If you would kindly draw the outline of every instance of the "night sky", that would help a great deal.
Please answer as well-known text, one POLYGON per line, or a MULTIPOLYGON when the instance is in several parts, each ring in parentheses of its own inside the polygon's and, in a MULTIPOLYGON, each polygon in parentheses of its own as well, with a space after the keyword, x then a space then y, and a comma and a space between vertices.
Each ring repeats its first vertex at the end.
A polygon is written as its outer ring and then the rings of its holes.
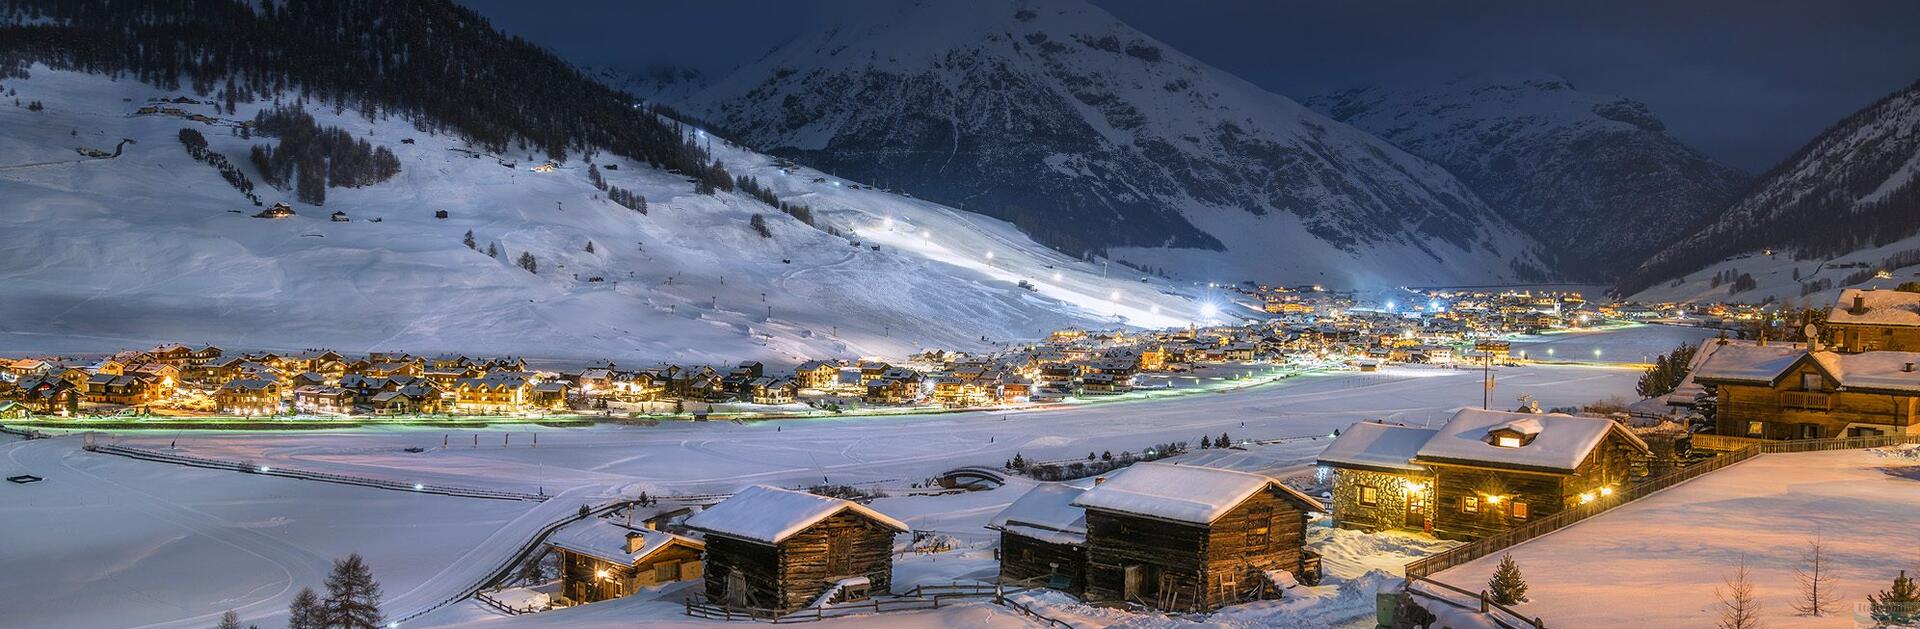
MULTIPOLYGON (((1565 77, 1579 89, 1645 101, 1682 139, 1724 163, 1756 173, 1771 167, 1831 123, 1920 78, 1920 2, 1905 0, 1774 1, 1770 0, 1561 2, 1389 0, 1341 3, 1246 0, 1171 2, 1163 0, 1094 0, 1132 26, 1216 67, 1296 100, 1358 84, 1421 85, 1471 73, 1548 72, 1565 77)), ((874 0, 783 2, 728 0, 674 3, 585 0, 555 5, 514 0, 463 0, 507 31, 537 41, 576 63, 636 70, 659 64, 693 66, 715 77, 758 57, 797 33, 829 24, 843 11, 859 11, 879 4, 874 0)))

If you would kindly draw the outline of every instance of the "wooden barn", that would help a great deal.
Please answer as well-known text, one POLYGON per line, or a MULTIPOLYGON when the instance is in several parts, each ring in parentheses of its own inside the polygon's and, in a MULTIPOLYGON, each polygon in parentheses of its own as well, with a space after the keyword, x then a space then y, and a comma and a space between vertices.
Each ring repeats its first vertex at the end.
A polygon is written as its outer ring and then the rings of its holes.
POLYGON ((590 518, 564 527, 549 537, 548 544, 559 556, 562 569, 562 594, 576 603, 588 603, 627 596, 642 588, 698 578, 702 575, 701 557, 705 547, 701 541, 649 528, 630 528, 601 518, 590 518))
POLYGON ((1432 471, 1434 496, 1433 535, 1448 539, 1473 539, 1504 531, 1537 518, 1553 515, 1574 504, 1607 499, 1632 479, 1635 462, 1651 455, 1646 444, 1617 421, 1607 418, 1467 409, 1459 411, 1421 446, 1413 461, 1432 471))
POLYGON ((1325 512, 1322 504, 1266 475, 1188 465, 1141 462, 1096 485, 1072 503, 1086 510, 1087 548, 1086 599, 1091 602, 1133 602, 1164 610, 1209 610, 1249 600, 1278 597, 1280 590, 1292 583, 1294 575, 1306 576, 1305 527, 1308 512, 1325 512))
POLYGON ((1432 478, 1428 469, 1413 460, 1418 451, 1436 432, 1432 429, 1361 421, 1349 427, 1321 453, 1317 462, 1333 472, 1332 520, 1337 527, 1371 531, 1401 529, 1431 532, 1432 514, 1432 478))
POLYGON ((1891 350, 1896 351, 1920 351, 1920 294, 1902 291, 1850 288, 1842 291, 1826 318, 1826 331, 1837 351, 1850 353, 1891 350))
POLYGON ((993 517, 987 527, 1000 532, 1000 583, 1018 587, 1045 587, 1081 596, 1085 593, 1087 550, 1086 511, 1072 503, 1086 490, 1063 484, 1043 484, 1035 487, 993 517))
POLYGON ((1849 354, 1826 351, 1809 352, 1788 346, 1728 344, 1718 346, 1691 376, 1696 383, 1713 388, 1716 398, 1716 433, 1727 436, 1772 439, 1813 439, 1910 433, 1920 422, 1920 352, 1882 351, 1849 354))
POLYGON ((833 602, 862 599, 870 593, 889 593, 892 581, 892 547, 895 534, 909 531, 907 524, 851 501, 766 486, 754 485, 688 519, 685 526, 706 535, 705 587, 708 600, 727 607, 771 611, 777 614, 833 602))

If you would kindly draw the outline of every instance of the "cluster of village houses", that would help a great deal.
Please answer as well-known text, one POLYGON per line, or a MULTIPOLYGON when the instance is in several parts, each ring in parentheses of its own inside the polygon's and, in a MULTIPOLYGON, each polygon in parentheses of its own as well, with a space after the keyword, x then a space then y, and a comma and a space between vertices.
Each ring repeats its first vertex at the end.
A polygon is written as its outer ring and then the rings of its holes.
POLYGON ((728 368, 666 364, 630 369, 606 361, 567 371, 531 371, 523 359, 442 355, 429 357, 393 352, 351 356, 324 349, 298 352, 229 352, 216 346, 171 344, 96 358, 38 357, 0 358, 1 415, 106 415, 130 412, 234 416, 329 415, 524 414, 606 410, 642 402, 674 402, 681 412, 701 413, 702 405, 735 402, 774 406, 803 402, 817 407, 896 406, 976 407, 1125 393, 1144 386, 1142 375, 1186 372, 1207 364, 1279 362, 1302 356, 1344 362, 1366 371, 1391 362, 1446 364, 1505 364, 1515 360, 1501 335, 1517 331, 1573 325, 1615 313, 1587 307, 1577 294, 1434 293, 1449 306, 1397 312, 1352 308, 1344 296, 1318 291, 1265 294, 1274 317, 1259 323, 1144 332, 1060 330, 1043 340, 984 355, 930 351, 900 365, 874 360, 813 360, 782 373, 753 360, 728 368))
MULTIPOLYGON (((1459 541, 1485 538, 1580 505, 1617 499, 1621 492, 1684 455, 1686 435, 1664 427, 1632 426, 1623 418, 1463 408, 1439 426, 1413 426, 1366 420, 1343 430, 1317 460, 1328 477, 1325 502, 1281 481, 1283 466, 1238 446, 1127 466, 1086 482, 1038 484, 990 520, 999 534, 1000 584, 1058 589, 1094 604, 1130 604, 1173 611, 1205 611, 1245 601, 1285 596, 1287 588, 1319 580, 1319 558, 1304 542, 1309 513, 1327 513, 1335 526, 1368 531, 1399 530, 1459 541)), ((703 596, 710 604, 779 613, 883 594, 892 588, 892 540, 910 527, 864 504, 792 490, 753 486, 706 510, 682 507, 635 526, 597 518, 573 524, 549 542, 563 556, 562 594, 576 603, 604 600, 669 580, 704 579, 703 596)), ((1712 341, 1696 355, 1691 375, 1666 403, 1714 406, 1714 434, 1735 439, 1795 439, 1908 433, 1920 420, 1920 294, 1853 290, 1843 293, 1811 346, 1764 341, 1712 341)))

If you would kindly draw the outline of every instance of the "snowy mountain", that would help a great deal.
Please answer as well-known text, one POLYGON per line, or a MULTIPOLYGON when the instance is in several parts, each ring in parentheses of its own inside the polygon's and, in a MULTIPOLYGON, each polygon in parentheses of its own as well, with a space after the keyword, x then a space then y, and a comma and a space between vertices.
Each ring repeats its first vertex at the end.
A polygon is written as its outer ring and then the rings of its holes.
POLYGON ((1702 218, 1725 207, 1747 181, 1742 173, 1717 163, 1681 142, 1641 103, 1623 98, 1580 91, 1559 76, 1473 76, 1426 88, 1395 90, 1377 87, 1347 90, 1306 101, 1309 106, 1331 117, 1379 135, 1403 149, 1444 166, 1496 210, 1550 248, 1561 268, 1599 278, 1626 272, 1702 218))
POLYGON ((1083 2, 992 1, 889 4, 801 37, 676 104, 746 144, 844 175, 1012 221, 1041 242, 1075 253, 1103 253, 1116 262, 1198 279, 1323 281, 1340 285, 1479 282, 1545 275, 1535 242, 1498 216, 1444 169, 1182 54, 1083 2))
POLYGON ((697 68, 668 64, 655 64, 633 71, 603 66, 582 67, 582 73, 608 86, 634 96, 651 101, 676 101, 704 88, 712 79, 697 68))
POLYGON ((1878 101, 1832 126, 1760 179, 1745 196, 1648 260, 1621 283, 1620 292, 1654 298, 1727 298, 1733 288, 1708 279, 1717 274, 1753 274, 1755 264, 1743 269, 1737 260, 1760 256, 1792 259, 1792 274, 1773 283, 1758 275, 1753 283, 1764 289, 1735 297, 1757 301, 1766 297, 1793 298, 1799 294, 1827 294, 1850 285, 1864 285, 1881 271, 1894 275, 1920 262, 1920 163, 1920 82, 1878 101))
POLYGON ((1008 223, 878 191, 736 147, 647 112, 531 45, 499 35, 472 12, 444 2, 391 4, 374 0, 256 5, 226 0, 193 0, 163 7, 121 0, 21 2, 0 29, 0 146, 0 351, 100 352, 179 340, 241 349, 506 353, 538 358, 611 358, 622 362, 767 360, 779 364, 815 358, 900 357, 923 348, 975 349, 1065 326, 1181 326, 1210 311, 1240 312, 1206 290, 1111 272, 1036 244, 1008 223), (256 114, 300 106, 311 118, 312 132, 272 131, 256 114), (282 201, 295 215, 273 219, 254 216, 282 201), (163 41, 169 53, 127 53, 163 41), (316 72, 315 68, 362 67, 361 73, 316 72))

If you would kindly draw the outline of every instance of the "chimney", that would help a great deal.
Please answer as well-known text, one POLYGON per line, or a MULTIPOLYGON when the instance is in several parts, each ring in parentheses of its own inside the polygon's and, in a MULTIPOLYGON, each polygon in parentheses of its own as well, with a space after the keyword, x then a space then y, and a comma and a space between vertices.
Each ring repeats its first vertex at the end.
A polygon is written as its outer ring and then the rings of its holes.
POLYGON ((1093 483, 1097 486, 1103 484, 1108 479, 1104 476, 1096 476, 1093 483))
POLYGON ((1853 304, 1848 313, 1855 315, 1863 315, 1867 310, 1864 301, 1864 293, 1856 291, 1853 298, 1853 304))
POLYGON ((625 552, 629 554, 638 552, 645 544, 645 538, 640 532, 628 532, 626 536, 625 552))

